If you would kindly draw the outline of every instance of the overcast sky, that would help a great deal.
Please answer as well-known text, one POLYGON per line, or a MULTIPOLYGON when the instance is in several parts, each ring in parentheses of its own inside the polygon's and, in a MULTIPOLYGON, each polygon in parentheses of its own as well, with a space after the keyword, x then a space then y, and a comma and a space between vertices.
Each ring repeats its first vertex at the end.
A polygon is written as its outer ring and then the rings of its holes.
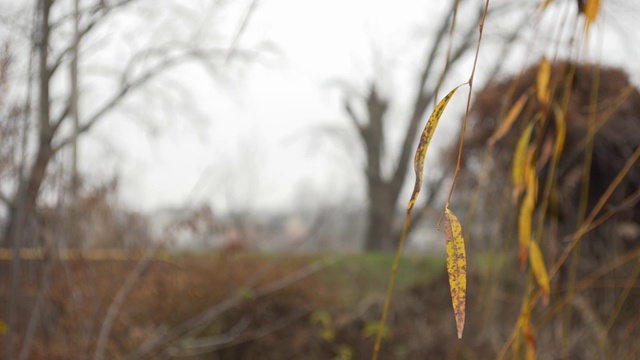
MULTIPOLYGON (((136 94, 82 140, 81 167, 90 180, 98 182, 117 174, 124 203, 135 209, 146 210, 208 202, 221 211, 232 209, 297 207, 321 202, 332 203, 356 202, 364 199, 364 184, 360 170, 364 165, 357 140, 342 110, 342 96, 349 88, 354 98, 361 95, 369 81, 375 78, 384 93, 392 98, 390 116, 400 118, 406 114, 424 49, 447 2, 410 0, 394 1, 348 0, 303 1, 287 0, 260 0, 240 41, 239 48, 256 50, 260 55, 254 60, 233 62, 219 68, 215 77, 196 64, 182 66, 144 91, 136 94)), ((580 58, 624 66, 637 84, 640 67, 636 48, 639 19, 636 5, 620 0, 609 4, 604 14, 615 19, 603 17, 595 28, 591 50, 580 58)), ((483 61, 488 61, 496 48, 490 37, 513 26, 538 27, 537 44, 532 50, 527 42, 507 61, 512 72, 558 48, 557 44, 538 45, 570 2, 559 0, 553 5, 558 9, 538 22, 523 12, 486 25, 487 40, 480 57, 479 84, 483 83, 483 61)), ((216 38, 222 48, 230 45, 250 1, 225 1, 222 10, 211 11, 207 1, 194 1, 184 8, 206 20, 198 36, 216 38)), ((154 1, 140 7, 140 14, 115 21, 93 39, 106 39, 97 54, 116 63, 132 43, 153 39, 132 36, 128 28, 150 16, 180 16, 172 13, 163 14, 154 1)), ((437 147, 449 142, 459 125, 465 97, 463 89, 449 106, 434 140, 437 147)), ((471 67, 470 57, 451 76, 444 89, 466 81, 471 67)), ((153 36, 179 36, 191 22, 187 16, 183 26, 155 32, 153 36)), ((82 94, 85 102, 98 101, 95 89, 82 94)), ((437 151, 430 150, 428 162, 436 163, 437 151)), ((392 138, 403 129, 392 127, 392 138)))
MULTIPOLYGON (((180 114, 181 108, 174 109, 180 119, 163 123, 150 135, 147 127, 137 125, 126 118, 102 123, 83 143, 87 152, 82 161, 87 172, 98 178, 116 172, 120 175, 123 199, 129 205, 142 209, 179 205, 207 200, 223 210, 232 207, 291 207, 321 201, 332 202, 363 199, 364 184, 359 175, 363 165, 357 144, 345 144, 341 139, 357 141, 342 110, 342 88, 334 83, 342 81, 360 92, 377 71, 388 77, 412 73, 419 64, 422 40, 431 27, 424 24, 428 14, 440 9, 428 9, 424 2, 407 0, 398 2, 373 1, 305 1, 260 1, 241 40, 242 46, 264 48, 264 54, 240 69, 230 67, 231 75, 214 81, 196 65, 182 67, 177 76, 190 90, 195 111, 180 114), (377 55, 384 63, 377 67, 399 67, 376 69, 373 60, 377 55)), ((235 31, 241 17, 235 15, 236 23, 229 20, 228 33, 235 31)), ((234 15, 247 9, 245 3, 227 12, 234 15)), ((404 89, 396 89, 399 94, 408 94, 404 89)))

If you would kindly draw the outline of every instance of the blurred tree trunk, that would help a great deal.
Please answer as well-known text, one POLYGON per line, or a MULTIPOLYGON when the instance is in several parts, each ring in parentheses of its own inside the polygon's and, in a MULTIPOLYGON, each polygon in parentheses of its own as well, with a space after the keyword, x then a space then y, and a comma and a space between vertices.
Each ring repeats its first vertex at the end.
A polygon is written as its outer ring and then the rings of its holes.
MULTIPOLYGON (((425 60, 420 76, 408 124, 400 145, 400 151, 393 163, 395 168, 390 176, 385 176, 382 171, 383 161, 385 157, 385 115, 389 101, 379 95, 373 82, 366 98, 366 118, 357 115, 348 98, 344 98, 344 108, 357 131, 366 153, 366 176, 368 205, 368 222, 365 241, 365 251, 390 251, 394 248, 396 232, 394 228, 395 216, 398 212, 397 204, 399 195, 407 176, 413 153, 415 141, 419 133, 419 127, 429 106, 434 100, 439 83, 446 74, 446 69, 442 72, 434 69, 436 58, 446 44, 445 39, 450 25, 455 3, 455 1, 437 30, 433 43, 427 49, 425 60), (428 88, 427 81, 435 78, 434 74, 442 77, 428 88)), ((450 65, 456 62, 468 50, 472 38, 471 34, 476 31, 475 26, 469 26, 463 42, 451 52, 450 65)), ((424 209, 418 208, 414 213, 419 215, 424 209)), ((479 18, 470 23, 478 22, 479 18)))
MULTIPOLYGON (((2 241, 5 246, 12 246, 17 240, 17 230, 32 214, 36 207, 38 196, 46 175, 48 165, 55 154, 63 148, 77 142, 78 137, 90 130, 134 91, 142 87, 171 68, 192 60, 203 63, 207 66, 215 66, 212 59, 223 58, 226 52, 217 47, 206 48, 201 44, 173 42, 169 46, 148 47, 131 56, 122 73, 119 88, 98 107, 80 121, 77 106, 77 79, 80 74, 77 62, 77 48, 84 38, 115 10, 136 2, 136 0, 123 0, 112 2, 96 1, 91 5, 85 4, 80 13, 72 12, 73 16, 60 18, 53 25, 49 14, 52 7, 58 4, 52 0, 37 0, 38 15, 32 42, 37 50, 38 63, 37 84, 38 101, 36 146, 34 156, 27 159, 26 172, 19 174, 17 189, 10 197, 8 219, 2 241), (53 75, 64 68, 69 69, 73 82, 69 92, 62 100, 61 111, 51 112, 51 103, 58 100, 52 98, 49 91, 53 75), (79 28, 69 43, 61 49, 59 43, 51 44, 52 31, 64 28, 65 21, 73 21, 79 28), (65 122, 79 122, 75 124, 69 124, 73 130, 70 135, 60 134, 59 130, 65 122), (132 75, 131 68, 140 67, 140 61, 156 61, 132 75), (60 50, 52 54, 52 48, 60 50)), ((73 177, 78 177, 74 170, 73 177)))
MULTIPOLYGON (((396 168, 390 177, 385 177, 382 171, 382 165, 384 154, 384 120, 388 102, 378 94, 374 85, 372 85, 366 101, 368 122, 360 120, 351 107, 349 103, 345 101, 345 108, 358 132, 366 151, 366 176, 368 203, 367 226, 365 244, 365 251, 392 251, 395 246, 396 230, 394 224, 398 210, 398 199, 407 176, 413 153, 413 147, 414 141, 418 134, 420 123, 435 93, 421 94, 416 100, 409 126, 405 134, 396 168)), ((432 205, 432 197, 424 205, 415 211, 415 221, 425 208, 432 205)), ((435 184, 441 184, 443 179, 436 179, 435 184)), ((447 174, 443 172, 442 177, 447 174)))
POLYGON ((40 0, 39 5, 37 31, 36 31, 38 51, 38 75, 39 79, 38 90, 38 141, 35 159, 27 174, 19 174, 19 181, 17 190, 9 208, 9 217, 4 236, 5 245, 20 245, 21 240, 17 236, 17 230, 24 225, 36 207, 37 198, 45 176, 47 167, 54 153, 52 145, 54 130, 50 123, 50 100, 49 91, 51 71, 48 66, 48 52, 50 27, 49 22, 49 14, 53 0, 40 0))
POLYGON ((49 21, 50 10, 53 0, 40 0, 38 4, 36 32, 38 39, 34 42, 38 45, 39 75, 39 99, 38 114, 39 130, 38 143, 35 160, 27 176, 20 174, 18 188, 9 207, 8 221, 4 236, 5 246, 11 245, 13 252, 11 267, 11 288, 9 296, 8 317, 8 332, 5 341, 5 359, 13 359, 13 338, 16 319, 18 296, 18 284, 20 280, 20 262, 19 251, 24 242, 25 229, 29 219, 33 216, 35 209, 39 191, 45 176, 47 167, 53 155, 52 143, 53 135, 53 130, 49 123, 50 113, 49 82, 51 73, 48 67, 48 52, 50 28, 49 21))
MULTIPOLYGON (((466 27, 463 35, 451 49, 448 34, 458 2, 453 1, 447 11, 440 16, 442 20, 434 35, 433 40, 427 48, 417 85, 405 131, 400 143, 400 150, 397 156, 391 163, 393 167, 390 175, 385 175, 381 169, 385 160, 389 166, 389 156, 385 154, 385 125, 385 114, 390 100, 380 96, 372 81, 366 99, 366 115, 357 114, 351 104, 352 99, 344 97, 344 108, 352 124, 356 129, 366 155, 365 179, 367 184, 368 218, 364 251, 389 251, 394 248, 399 230, 394 228, 396 218, 405 208, 398 208, 398 197, 409 172, 417 140, 429 108, 437 99, 440 86, 450 70, 468 51, 475 40, 478 26, 483 12, 483 5, 469 4, 476 10, 470 18, 458 24, 466 27), (440 54, 447 52, 447 64, 436 64, 440 54), (444 65, 444 69, 437 68, 444 65)), ((497 54, 495 66, 490 72, 489 78, 499 71, 502 65, 502 60, 511 49, 511 44, 518 38, 521 28, 517 27, 507 34, 501 54, 497 54)), ((412 223, 419 221, 425 210, 432 206, 434 191, 430 191, 429 198, 426 203, 413 209, 412 223)), ((448 173, 442 170, 440 177, 424 183, 430 190, 438 190, 448 173)), ((513 4, 504 4, 490 9, 488 14, 492 16, 513 9, 513 4)))
POLYGON ((70 68, 70 114, 73 119, 72 163, 71 166, 71 181, 70 188, 72 200, 75 208, 79 183, 78 162, 78 146, 79 124, 79 114, 78 105, 79 101, 78 82, 78 67, 79 47, 80 35, 79 31, 80 11, 80 0, 74 0, 74 22, 73 33, 72 56, 70 68))

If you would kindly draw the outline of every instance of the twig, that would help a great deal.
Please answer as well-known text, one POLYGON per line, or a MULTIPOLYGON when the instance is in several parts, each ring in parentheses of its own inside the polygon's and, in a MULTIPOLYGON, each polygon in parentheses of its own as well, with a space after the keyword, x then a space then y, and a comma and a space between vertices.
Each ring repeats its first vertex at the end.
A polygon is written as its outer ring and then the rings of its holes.
POLYGON ((208 325, 214 320, 224 313, 248 300, 255 300, 287 287, 330 266, 338 261, 339 258, 319 260, 290 274, 254 290, 246 287, 219 303, 197 314, 179 325, 172 330, 160 329, 166 334, 163 336, 159 336, 159 331, 151 335, 151 338, 145 342, 145 346, 138 349, 126 357, 126 359, 136 359, 146 355, 163 346, 168 346, 177 339, 185 335, 189 335, 197 332, 208 325))
POLYGON ((464 141, 468 117, 470 112, 471 99, 473 88, 473 82, 477 65, 481 43, 482 43, 483 30, 490 3, 490 0, 486 0, 486 1, 482 17, 479 25, 478 40, 471 74, 469 80, 468 79, 469 89, 465 113, 463 120, 462 128, 460 138, 460 143, 456 167, 450 191, 447 200, 447 204, 450 203, 456 181, 458 177, 461 166, 462 153, 464 145, 464 141))
POLYGON ((550 276, 553 277, 564 263, 571 252, 580 241, 585 233, 591 229, 591 225, 613 193, 627 175, 633 166, 640 158, 640 146, 628 160, 625 165, 614 179, 595 205, 587 218, 582 224, 578 230, 574 235, 571 241, 555 264, 550 272, 550 276))
POLYGON ((19 358, 21 360, 25 360, 29 358, 32 342, 38 329, 38 324, 44 303, 45 295, 50 288, 51 276, 54 260, 52 257, 45 260, 43 274, 43 280, 38 292, 35 305, 26 330, 19 358))
POLYGON ((120 288, 114 299, 110 305, 99 333, 94 360, 103 360, 105 353, 108 338, 111 332, 113 326, 123 304, 129 294, 139 280, 150 264, 154 256, 156 250, 155 248, 148 251, 143 259, 141 259, 120 288))
POLYGON ((192 339, 184 339, 181 343, 179 347, 171 348, 166 351, 171 357, 189 356, 194 356, 213 351, 226 344, 234 342, 251 323, 247 316, 243 316, 228 332, 224 334, 192 339))
POLYGON ((255 11, 256 5, 257 7, 258 0, 253 0, 249 6, 242 22, 233 40, 229 50, 225 59, 225 64, 228 64, 232 58, 235 54, 239 41, 247 26, 251 17, 255 11))
POLYGON ((304 316, 311 311, 302 309, 292 313, 282 318, 275 322, 254 331, 247 336, 238 341, 237 339, 242 331, 247 327, 249 321, 245 319, 245 322, 241 321, 233 327, 230 331, 225 334, 211 337, 204 339, 185 340, 189 342, 189 346, 182 349, 170 349, 167 354, 170 357, 187 357, 200 355, 237 345, 243 344, 269 335, 290 325, 304 316))

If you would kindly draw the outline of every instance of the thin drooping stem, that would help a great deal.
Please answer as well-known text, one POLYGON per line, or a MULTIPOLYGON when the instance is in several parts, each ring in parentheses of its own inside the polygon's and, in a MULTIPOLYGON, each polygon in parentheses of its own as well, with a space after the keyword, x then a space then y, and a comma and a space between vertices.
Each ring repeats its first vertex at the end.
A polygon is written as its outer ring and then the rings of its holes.
MULTIPOLYGON (((468 82, 469 88, 465 112, 463 120, 460 138, 460 143, 455 171, 447 201, 447 206, 449 205, 461 167, 462 152, 464 145, 464 141, 466 130, 467 122, 470 111, 471 97, 473 89, 473 82, 479 56, 480 47, 482 40, 484 25, 489 8, 490 0, 486 0, 486 1, 483 13, 479 26, 478 40, 472 70, 468 82)), ((442 217, 439 222, 440 225, 442 217)))
POLYGON ((411 210, 408 209, 403 228, 397 248, 392 267, 392 272, 390 277, 386 296, 382 314, 377 331, 372 360, 377 360, 381 344, 387 318, 395 285, 395 282, 407 235, 410 226, 411 210))

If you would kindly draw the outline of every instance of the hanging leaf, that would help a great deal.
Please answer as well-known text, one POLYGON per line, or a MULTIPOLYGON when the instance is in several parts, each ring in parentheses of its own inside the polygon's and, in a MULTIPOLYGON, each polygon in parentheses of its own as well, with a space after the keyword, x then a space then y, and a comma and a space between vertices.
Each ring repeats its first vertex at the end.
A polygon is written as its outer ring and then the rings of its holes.
POLYGON ((458 338, 462 338, 465 320, 466 308, 466 257, 464 239, 462 235, 462 228, 458 219, 452 211, 446 205, 445 210, 445 220, 444 224, 445 228, 447 260, 447 269, 449 277, 450 291, 457 329, 458 338))
MULTIPOLYGON (((526 351, 526 360, 536 360, 536 345, 535 336, 530 321, 532 309, 532 303, 530 297, 526 296, 522 305, 520 313, 518 319, 517 326, 519 333, 523 335, 527 346, 526 351)), ((520 344, 519 342, 516 344, 518 352, 520 344)))
MULTIPOLYGON (((528 175, 526 185, 526 194, 520 208, 518 224, 519 236, 520 261, 521 269, 524 269, 531 241, 532 226, 533 214, 535 206, 535 201, 537 194, 537 179, 535 169, 527 170, 528 175)), ((532 167, 529 163, 527 166, 532 167)))
POLYGON ((529 248, 530 249, 529 256, 531 268, 534 274, 537 283, 540 288, 541 295, 546 306, 549 302, 550 286, 549 282, 549 278, 548 274, 542 253, 537 242, 536 241, 532 241, 529 248))
POLYGON ((424 162, 428 148, 440 118, 446 107, 456 91, 465 83, 456 87, 447 94, 437 105, 431 115, 421 135, 414 159, 414 166, 416 178, 413 192, 407 208, 407 212, 410 213, 419 195, 422 186, 423 178, 424 162))
POLYGON ((563 150, 564 144, 566 137, 566 123, 564 115, 561 109, 555 107, 554 111, 555 115, 556 129, 556 137, 554 150, 553 157, 556 164, 563 150))
POLYGON ((543 57, 540 64, 536 78, 536 83, 537 97, 542 109, 548 108, 550 97, 549 85, 551 76, 551 66, 547 59, 543 57))
POLYGON ((531 136, 534 124, 534 122, 531 122, 522 133, 516 146, 513 158, 514 159, 512 173, 514 185, 514 201, 518 197, 522 189, 525 180, 524 171, 527 158, 527 151, 531 136))
POLYGON ((586 22, 585 26, 587 31, 588 31, 591 25, 596 19, 599 12, 600 4, 600 0, 586 0, 587 2, 585 7, 584 12, 586 18, 586 22))
POLYGON ((506 135, 521 112, 531 92, 527 92, 522 94, 518 100, 514 104, 509 111, 499 127, 492 135, 488 141, 489 145, 492 146, 499 140, 506 135))
POLYGON ((526 340, 527 347, 526 352, 526 360, 537 360, 536 350, 536 346, 535 337, 529 320, 525 325, 522 330, 522 332, 526 340))

